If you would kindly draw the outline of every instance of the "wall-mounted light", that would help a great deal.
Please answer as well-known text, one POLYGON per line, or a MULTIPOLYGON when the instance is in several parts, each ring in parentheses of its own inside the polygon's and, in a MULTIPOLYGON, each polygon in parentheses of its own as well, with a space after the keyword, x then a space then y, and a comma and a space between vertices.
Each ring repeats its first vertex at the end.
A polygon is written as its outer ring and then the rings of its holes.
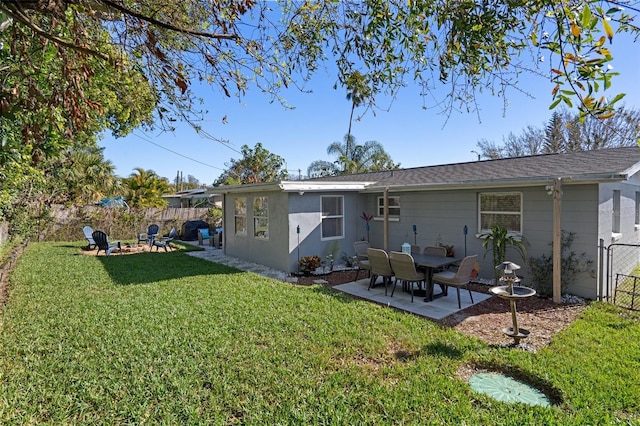
POLYGON ((546 184, 545 189, 548 195, 552 195, 554 190, 554 186, 552 185, 547 185, 546 184))
POLYGON ((304 191, 300 191, 297 193, 301 196, 304 195, 304 191))

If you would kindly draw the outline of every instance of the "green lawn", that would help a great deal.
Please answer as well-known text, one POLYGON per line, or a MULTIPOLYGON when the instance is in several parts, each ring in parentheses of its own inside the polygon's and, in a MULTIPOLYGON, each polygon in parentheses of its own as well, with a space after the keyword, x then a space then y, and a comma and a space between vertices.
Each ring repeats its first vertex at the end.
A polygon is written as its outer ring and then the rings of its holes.
POLYGON ((244 424, 248 425, 393 424, 513 425, 518 424, 640 424, 640 315, 595 302, 577 321, 555 338, 549 347, 537 353, 492 347, 430 321, 349 297, 322 287, 295 286, 198 259, 181 252, 94 257, 79 254, 79 243, 34 243, 27 248, 12 275, 9 300, 0 317, 0 424, 244 424), (511 370, 550 391, 555 405, 549 408, 502 403, 472 391, 457 373, 466 364, 511 370))

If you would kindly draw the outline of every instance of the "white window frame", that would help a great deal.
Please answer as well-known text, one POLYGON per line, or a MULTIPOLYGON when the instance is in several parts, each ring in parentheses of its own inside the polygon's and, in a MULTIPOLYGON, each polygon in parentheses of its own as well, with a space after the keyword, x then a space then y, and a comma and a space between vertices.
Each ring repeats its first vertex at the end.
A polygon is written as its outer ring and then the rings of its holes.
POLYGON ((234 197, 234 229, 235 235, 242 236, 247 236, 247 197, 234 197), (238 207, 242 207, 237 203, 242 200, 244 201, 244 211, 238 207), (244 227, 239 229, 239 221, 244 223, 244 227))
MULTIPOLYGON (((389 218, 399 219, 401 213, 400 196, 388 196, 389 201, 389 218), (395 205, 391 205, 391 200, 395 200, 395 205)), ((377 197, 377 213, 376 218, 382 219, 384 216, 384 197, 377 197)))
POLYGON ((343 239, 345 234, 344 211, 345 206, 344 203, 344 196, 338 195, 322 195, 320 199, 321 225, 320 230, 321 241, 334 240, 339 239, 343 239), (325 214, 323 207, 324 202, 323 202, 325 198, 341 199, 341 209, 342 211, 338 214, 325 214), (340 229, 340 235, 337 235, 324 237, 324 222, 328 219, 334 220, 339 219, 341 224, 340 229))
POLYGON ((520 229, 508 229, 508 231, 517 233, 522 235, 523 229, 523 196, 522 192, 516 191, 512 191, 508 192, 484 192, 478 193, 478 226, 479 232, 490 231, 490 229, 482 228, 482 215, 510 215, 519 216, 520 229), (519 211, 501 210, 492 210, 482 211, 482 196, 498 196, 505 197, 510 195, 519 197, 519 211))
POLYGON ((612 199, 612 233, 615 235, 621 233, 621 190, 613 190, 612 199))
POLYGON ((269 225, 268 198, 270 197, 264 196, 260 196, 258 197, 254 197, 253 202, 253 223, 254 227, 253 232, 255 239, 265 240, 269 240, 269 225), (264 198, 264 203, 266 207, 261 211, 257 210, 257 204, 264 198), (262 229, 263 227, 262 223, 266 223, 266 230, 260 235, 258 229, 262 229))

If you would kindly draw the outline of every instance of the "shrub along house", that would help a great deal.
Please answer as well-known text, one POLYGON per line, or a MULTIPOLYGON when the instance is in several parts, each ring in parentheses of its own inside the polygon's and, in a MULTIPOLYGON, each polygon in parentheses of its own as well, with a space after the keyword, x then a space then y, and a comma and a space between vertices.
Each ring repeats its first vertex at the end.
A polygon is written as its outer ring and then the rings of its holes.
MULTIPOLYGON (((640 147, 625 147, 593 151, 541 155, 432 166, 305 180, 223 187, 215 188, 224 196, 224 246, 227 254, 289 272, 297 272, 300 257, 316 254, 323 259, 335 249, 341 254, 353 255, 353 241, 369 238, 371 246, 397 250, 406 242, 424 247, 438 244, 453 245, 457 257, 479 253, 480 277, 493 278, 492 255, 484 256, 483 241, 474 236, 498 223, 522 235, 527 242, 527 257, 551 256, 555 220, 556 236, 562 231, 574 233, 572 250, 595 262, 596 274, 583 274, 567 292, 592 299, 603 295, 598 282, 600 243, 637 243, 640 230, 640 147), (373 216, 368 230, 362 213, 373 216)), ((530 273, 527 265, 515 251, 507 250, 507 259, 524 266, 519 272, 525 285, 530 273)))

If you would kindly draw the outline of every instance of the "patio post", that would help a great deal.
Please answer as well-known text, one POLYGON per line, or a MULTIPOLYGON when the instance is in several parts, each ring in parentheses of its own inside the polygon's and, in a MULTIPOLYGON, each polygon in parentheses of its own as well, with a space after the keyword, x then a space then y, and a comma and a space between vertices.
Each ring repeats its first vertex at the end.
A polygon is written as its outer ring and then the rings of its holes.
POLYGON ((555 178, 553 186, 553 248, 552 252, 553 274, 553 299, 554 303, 560 303, 561 297, 561 213, 561 201, 562 195, 561 178, 555 178))
POLYGON ((384 249, 386 251, 388 251, 388 238, 389 236, 388 231, 389 220, 388 222, 389 216, 388 218, 389 191, 388 187, 385 187, 383 197, 383 227, 384 249))

